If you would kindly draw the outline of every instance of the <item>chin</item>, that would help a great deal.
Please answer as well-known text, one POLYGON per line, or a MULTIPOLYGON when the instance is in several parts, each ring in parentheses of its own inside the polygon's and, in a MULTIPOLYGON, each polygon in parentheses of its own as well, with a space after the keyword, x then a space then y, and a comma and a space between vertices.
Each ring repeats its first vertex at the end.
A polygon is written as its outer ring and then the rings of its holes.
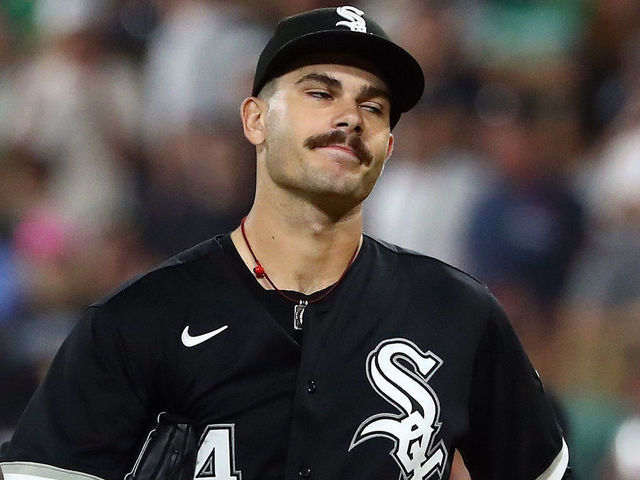
POLYGON ((362 180, 359 175, 353 175, 343 172, 336 174, 333 173, 325 175, 317 175, 307 183, 308 188, 317 192, 318 193, 324 193, 328 195, 351 197, 358 194, 357 193, 360 188, 362 180))
POLYGON ((342 204, 349 208, 353 207, 364 201, 370 192, 370 190, 365 190, 360 182, 354 184, 350 182, 334 182, 322 186, 318 185, 309 191, 314 198, 319 199, 320 202, 324 201, 336 204, 342 204))

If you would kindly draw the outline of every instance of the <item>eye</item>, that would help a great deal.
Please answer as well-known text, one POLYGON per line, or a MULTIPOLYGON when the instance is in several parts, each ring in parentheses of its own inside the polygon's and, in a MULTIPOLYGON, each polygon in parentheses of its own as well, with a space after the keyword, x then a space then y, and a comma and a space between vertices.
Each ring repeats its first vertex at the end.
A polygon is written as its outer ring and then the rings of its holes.
POLYGON ((377 115, 381 115, 383 113, 383 109, 379 104, 375 103, 368 102, 360 105, 360 108, 371 112, 377 115))
POLYGON ((308 95, 314 98, 321 99, 332 99, 332 95, 327 92, 322 90, 310 90, 312 91, 307 91, 307 95, 308 95))

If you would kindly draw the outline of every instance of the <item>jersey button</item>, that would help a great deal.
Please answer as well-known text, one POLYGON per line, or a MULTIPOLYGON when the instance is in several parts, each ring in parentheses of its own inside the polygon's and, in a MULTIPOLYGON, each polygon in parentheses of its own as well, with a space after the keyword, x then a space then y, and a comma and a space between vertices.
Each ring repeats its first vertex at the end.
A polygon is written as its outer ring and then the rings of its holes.
POLYGON ((307 392, 310 393, 314 393, 316 390, 316 385, 314 381, 312 380, 311 379, 308 383, 307 388, 307 392))
POLYGON ((310 477, 311 473, 311 469, 308 467, 304 467, 304 466, 300 468, 299 472, 299 476, 303 478, 307 478, 310 477))

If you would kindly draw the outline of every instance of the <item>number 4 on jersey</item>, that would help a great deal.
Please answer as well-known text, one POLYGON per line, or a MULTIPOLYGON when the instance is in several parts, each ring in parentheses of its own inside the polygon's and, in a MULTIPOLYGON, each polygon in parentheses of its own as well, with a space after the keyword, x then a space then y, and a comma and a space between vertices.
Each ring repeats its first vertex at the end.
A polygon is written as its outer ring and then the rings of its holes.
POLYGON ((242 476, 240 471, 236 471, 235 467, 234 424, 208 425, 202 435, 197 455, 196 470, 196 474, 195 478, 202 478, 212 480, 241 480, 242 476))

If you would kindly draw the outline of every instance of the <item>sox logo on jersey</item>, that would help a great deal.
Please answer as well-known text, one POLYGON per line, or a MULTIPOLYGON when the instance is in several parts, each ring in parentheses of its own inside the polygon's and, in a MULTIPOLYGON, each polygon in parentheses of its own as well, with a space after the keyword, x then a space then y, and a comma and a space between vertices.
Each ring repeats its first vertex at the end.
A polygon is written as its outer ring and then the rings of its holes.
POLYGON ((430 351, 424 353, 411 341, 400 338, 384 340, 367 357, 367 375, 370 383, 377 393, 399 410, 400 414, 384 413, 373 415, 361 424, 354 435, 349 450, 365 441, 375 437, 385 437, 394 441, 394 447, 390 453, 401 468, 403 479, 411 480, 441 479, 443 474, 447 459, 447 451, 442 440, 436 443, 435 438, 441 426, 439 421, 440 409, 439 399, 427 382, 444 361, 430 351))

